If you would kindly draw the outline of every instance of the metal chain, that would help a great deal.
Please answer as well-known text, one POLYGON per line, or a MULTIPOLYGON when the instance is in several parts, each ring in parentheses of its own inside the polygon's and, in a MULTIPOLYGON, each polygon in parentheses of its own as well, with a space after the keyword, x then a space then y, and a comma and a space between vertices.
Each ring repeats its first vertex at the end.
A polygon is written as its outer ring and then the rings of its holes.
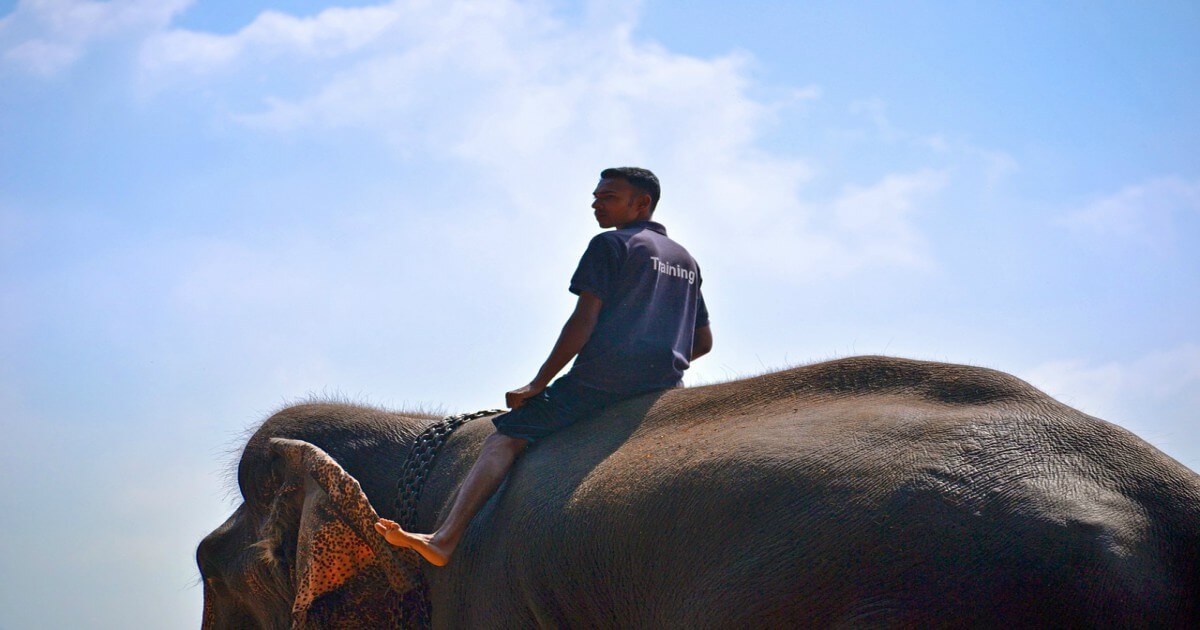
MULTIPOLYGON (((503 413, 503 410, 486 410, 446 417, 426 428, 414 441, 406 458, 398 485, 395 503, 397 521, 406 532, 415 529, 417 518, 417 506, 425 480, 432 468, 437 454, 453 432, 463 424, 471 420, 503 413)), ((422 576, 415 590, 404 597, 404 605, 408 613, 404 616, 413 621, 416 628, 431 628, 431 605, 429 600, 428 585, 422 576)))

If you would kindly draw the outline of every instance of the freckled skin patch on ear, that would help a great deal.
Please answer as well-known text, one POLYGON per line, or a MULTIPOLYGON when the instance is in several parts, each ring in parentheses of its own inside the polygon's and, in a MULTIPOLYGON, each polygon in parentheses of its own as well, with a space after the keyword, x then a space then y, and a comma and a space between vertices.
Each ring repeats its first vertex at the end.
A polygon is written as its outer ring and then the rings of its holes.
MULTIPOLYGON (((412 611, 418 609, 411 602, 411 566, 416 561, 391 549, 375 535, 373 524, 378 518, 357 481, 326 453, 312 444, 298 440, 274 439, 271 444, 276 453, 284 458, 293 474, 293 482, 284 484, 279 492, 303 492, 295 503, 298 508, 295 518, 295 566, 291 578, 294 595, 291 599, 292 627, 351 628, 411 627, 416 624, 412 611)), ((277 519, 287 520, 291 501, 277 497, 267 524, 277 519)))
POLYGON ((298 556, 307 560, 298 569, 294 613, 306 610, 316 598, 341 587, 354 576, 374 564, 374 555, 371 549, 347 526, 337 517, 326 501, 305 512, 302 519, 298 556))
POLYGON ((359 483, 325 452, 313 445, 302 441, 272 438, 273 448, 290 462, 293 469, 303 471, 305 478, 305 515, 318 505, 325 507, 324 518, 339 520, 374 554, 374 561, 381 564, 388 582, 397 593, 406 593, 414 588, 418 560, 412 551, 394 549, 374 532, 374 523, 380 518, 364 494, 359 483))

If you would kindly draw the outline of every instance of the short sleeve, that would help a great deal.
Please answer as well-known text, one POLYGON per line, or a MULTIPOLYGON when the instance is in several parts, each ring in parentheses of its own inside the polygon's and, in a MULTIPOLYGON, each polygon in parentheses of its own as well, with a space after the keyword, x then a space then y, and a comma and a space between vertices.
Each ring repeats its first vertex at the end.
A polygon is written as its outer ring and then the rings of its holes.
POLYGON ((616 284, 621 262, 621 246, 617 239, 610 237, 608 232, 592 238, 571 279, 569 290, 577 296, 586 291, 598 296, 603 301, 608 301, 612 295, 616 284))
POLYGON ((709 315, 702 292, 698 292, 695 328, 702 328, 710 325, 709 315))

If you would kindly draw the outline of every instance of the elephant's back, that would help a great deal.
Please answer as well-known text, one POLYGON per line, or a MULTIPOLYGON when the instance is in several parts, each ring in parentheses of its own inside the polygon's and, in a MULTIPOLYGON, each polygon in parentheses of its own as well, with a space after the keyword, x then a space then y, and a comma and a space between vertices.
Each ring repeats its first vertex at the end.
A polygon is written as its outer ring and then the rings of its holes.
POLYGON ((738 625, 763 619, 860 622, 880 613, 916 623, 938 614, 952 618, 1048 620, 1032 603, 1048 597, 1089 602, 1085 607, 1064 606, 1060 618, 1083 622, 1151 614, 1196 614, 1200 520, 1197 476, 1125 430, 1070 409, 1013 378, 985 392, 979 380, 946 378, 932 386, 905 376, 896 386, 851 376, 812 387, 796 374, 696 391, 678 390, 625 402, 530 449, 471 538, 481 548, 503 544, 511 553, 479 559, 498 566, 462 568, 479 576, 496 570, 515 586, 522 608, 562 622, 615 618, 632 625, 738 625), (1138 591, 1143 608, 1097 601, 1097 597, 1138 591), (657 608, 639 607, 629 594, 654 590, 657 608), (1011 590, 1030 589, 1029 578, 1042 585, 1010 603, 1011 590), (842 382, 867 382, 864 389, 840 389, 842 382), (586 581, 588 596, 581 598, 574 580, 586 581), (972 395, 953 393, 957 381, 972 395))
POLYGON ((836 360, 712 386, 665 391, 644 409, 617 408, 577 430, 581 432, 608 432, 602 425, 631 425, 617 432, 629 434, 612 458, 613 470, 645 468, 637 464, 674 451, 682 455, 677 464, 763 468, 771 475, 798 469, 806 479, 821 469, 852 476, 884 489, 917 475, 939 474, 948 470, 970 469, 972 482, 988 478, 1018 480, 1029 475, 1053 474, 1069 478, 1089 478, 1131 494, 1150 496, 1165 487, 1182 502, 1200 503, 1200 476, 1124 428, 1073 409, 1009 374, 979 367, 870 356, 836 360))

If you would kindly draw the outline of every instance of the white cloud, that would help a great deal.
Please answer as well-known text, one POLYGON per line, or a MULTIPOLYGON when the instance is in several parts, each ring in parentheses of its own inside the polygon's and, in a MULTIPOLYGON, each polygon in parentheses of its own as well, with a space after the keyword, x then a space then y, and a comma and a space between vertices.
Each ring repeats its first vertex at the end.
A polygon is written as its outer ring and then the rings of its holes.
POLYGON ((850 105, 850 113, 867 119, 879 141, 888 144, 900 144, 952 158, 956 163, 977 165, 988 187, 993 188, 1019 169, 1019 164, 1013 156, 1002 151, 980 147, 961 138, 949 137, 941 133, 921 133, 909 131, 894 124, 887 113, 887 103, 878 97, 854 101, 850 105))
POLYGON ((802 156, 765 152, 757 147, 785 107, 821 98, 818 85, 786 90, 780 103, 752 98, 751 58, 743 54, 704 58, 676 53, 634 37, 632 19, 565 23, 540 6, 507 1, 431 3, 404 0, 363 9, 331 9, 306 20, 268 12, 232 36, 169 30, 147 42, 142 55, 145 82, 161 87, 185 80, 211 84, 242 97, 243 109, 233 117, 250 128, 286 135, 341 129, 365 130, 386 140, 402 155, 447 160, 527 220, 551 219, 565 207, 582 207, 600 165, 638 163, 652 167, 664 179, 663 220, 682 214, 715 236, 697 235, 693 242, 730 260, 750 261, 788 278, 811 278, 819 266, 850 272, 880 264, 927 268, 932 261, 913 219, 919 203, 943 189, 948 173, 929 171, 890 174, 831 199, 814 199, 803 190, 814 170, 802 156), (304 76, 268 89, 261 78, 293 74, 297 65, 305 67, 304 76))
POLYGON ((11 14, 0 22, 0 49, 6 62, 33 74, 49 76, 66 69, 85 55, 90 47, 98 42, 126 35, 132 32, 151 32, 165 27, 174 16, 191 4, 192 0, 22 0, 11 14))
POLYGON ((883 100, 877 97, 858 100, 850 103, 850 112, 867 118, 882 139, 889 142, 897 140, 907 135, 894 127, 887 115, 887 105, 883 100))
POLYGON ((1200 180, 1188 181, 1179 177, 1162 177, 1127 187, 1114 194, 1099 198, 1065 217, 1062 222, 1069 228, 1080 233, 1121 242, 1129 242, 1153 249, 1172 247, 1176 241, 1179 223, 1186 221, 1196 221, 1200 216, 1200 180))
POLYGON ((1200 344, 1186 343, 1174 348, 1149 354, 1126 362, 1091 363, 1075 359, 1050 362, 1023 371, 1020 376, 1057 399, 1082 411, 1122 425, 1195 468, 1200 464, 1200 453, 1194 439, 1195 424, 1200 414, 1200 344))
POLYGON ((1036 367, 1026 373, 1032 382, 1063 401, 1095 414, 1119 413, 1131 398, 1160 401, 1182 394, 1200 404, 1200 346, 1189 343, 1170 350, 1152 353, 1126 363, 1112 362, 1093 364, 1078 360, 1056 361, 1036 367))
POLYGON ((834 216, 838 227, 848 241, 858 244, 854 260, 863 266, 876 262, 922 267, 930 264, 924 239, 910 221, 910 216, 916 211, 919 200, 940 190, 946 184, 947 174, 937 171, 923 171, 918 173, 889 175, 872 187, 848 189, 834 204, 834 216))
POLYGON ((183 70, 201 74, 219 71, 245 56, 262 60, 282 57, 293 63, 300 59, 336 57, 356 52, 380 40, 382 36, 404 30, 397 22, 401 16, 394 5, 349 9, 337 7, 328 9, 312 17, 297 17, 274 11, 264 11, 252 22, 233 35, 222 35, 179 29, 162 31, 148 38, 142 49, 141 62, 146 72, 170 74, 183 70))

